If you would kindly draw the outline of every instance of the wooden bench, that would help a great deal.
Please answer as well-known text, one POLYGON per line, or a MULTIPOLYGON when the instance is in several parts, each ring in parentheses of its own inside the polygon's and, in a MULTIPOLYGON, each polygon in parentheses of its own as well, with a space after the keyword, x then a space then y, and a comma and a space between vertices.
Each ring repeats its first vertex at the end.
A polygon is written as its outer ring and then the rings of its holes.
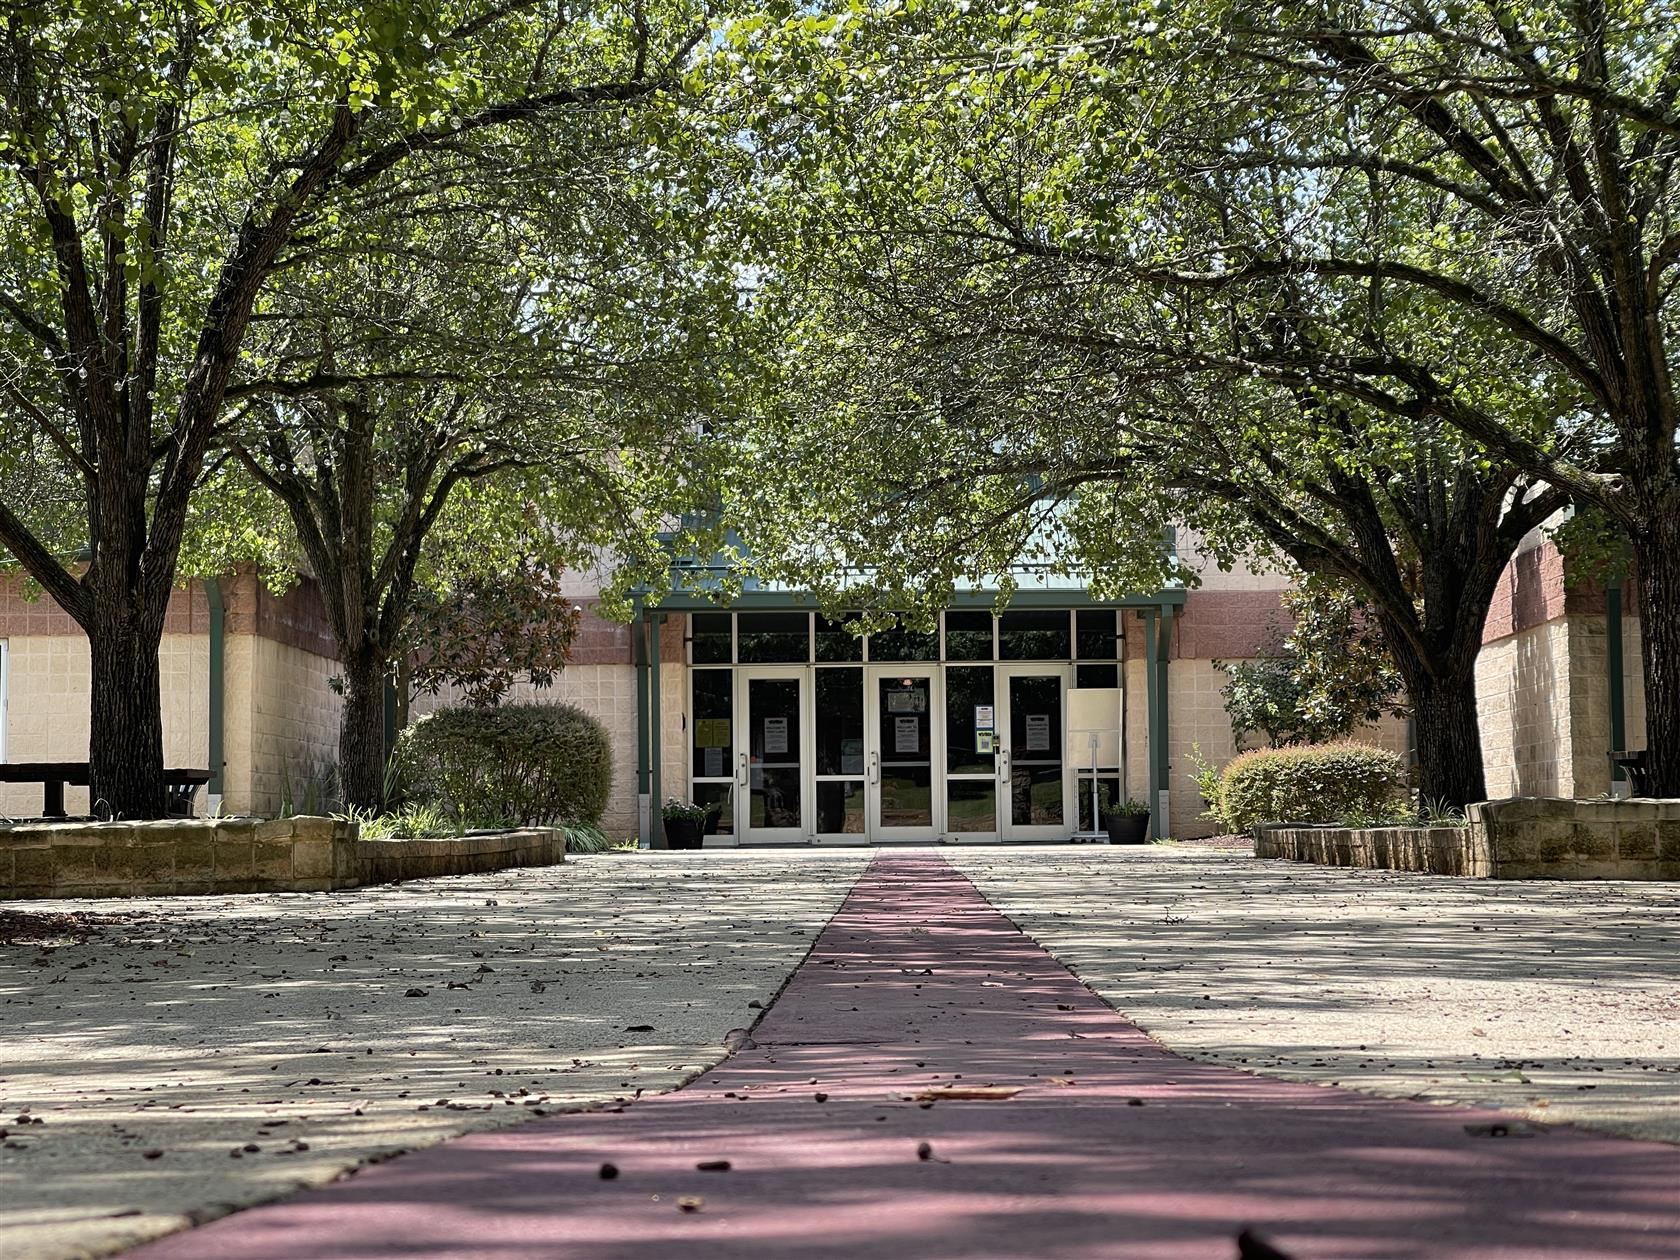
MULTIPOLYGON (((65 819, 64 785, 89 786, 91 766, 85 762, 34 762, 0 763, 0 783, 43 783, 42 818, 65 819)), ((168 768, 163 771, 166 788, 167 807, 171 817, 191 817, 196 790, 208 783, 213 774, 210 770, 193 768, 168 768)))

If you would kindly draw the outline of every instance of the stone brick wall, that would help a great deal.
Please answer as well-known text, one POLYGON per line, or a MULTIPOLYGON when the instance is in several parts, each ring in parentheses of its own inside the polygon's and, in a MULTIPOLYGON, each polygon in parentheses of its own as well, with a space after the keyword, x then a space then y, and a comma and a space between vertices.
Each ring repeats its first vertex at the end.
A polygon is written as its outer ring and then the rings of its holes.
POLYGON ((1494 873, 1484 833, 1475 827, 1397 827, 1362 829, 1340 828, 1287 828, 1269 827, 1258 829, 1255 839, 1255 857, 1290 860, 1328 866, 1402 870, 1422 873, 1486 878, 1494 873))
POLYGON ((254 633, 228 634, 224 660, 224 754, 226 761, 223 809, 231 813, 275 814, 285 808, 302 811, 327 809, 335 790, 338 734, 342 700, 329 684, 340 668, 334 658, 254 633))
POLYGON ((358 882, 363 885, 563 863, 566 854, 564 835, 556 828, 527 829, 432 839, 359 840, 355 842, 355 868, 358 882))
MULTIPOLYGON (((27 615, 46 624, 59 617, 76 632, 14 635, 7 638, 8 654, 4 755, 6 761, 85 761, 89 754, 90 665, 87 638, 54 607, 53 614, 27 615)), ((206 767, 208 759, 208 638, 201 634, 173 631, 164 634, 159 648, 165 763, 173 766, 206 767)), ((42 807, 42 788, 31 784, 0 784, 0 814, 11 817, 38 817, 42 807)), ((65 807, 70 814, 90 813, 87 788, 66 786, 65 807)), ((205 794, 201 791, 197 799, 202 809, 205 794)))
POLYGON ((122 823, 29 824, 0 828, 0 900, 327 891, 368 884, 561 863, 565 856, 564 835, 555 828, 539 828, 427 840, 360 840, 358 825, 326 817, 297 817, 273 821, 231 818, 122 823))
POLYGON ((274 821, 247 819, 172 820, 138 823, 27 824, 0 830, 0 899, 149 896, 274 891, 322 891, 354 882, 354 825, 327 818, 296 818, 274 821))
POLYGON ((1474 804, 1469 809, 1472 827, 1484 831, 1495 878, 1680 880, 1680 800, 1631 799, 1590 801, 1550 798, 1525 798, 1474 804))
POLYGON ((1255 856, 1329 865, 1503 879, 1555 879, 1680 880, 1680 800, 1622 800, 1586 801, 1557 798, 1519 798, 1470 805, 1468 826, 1456 828, 1378 828, 1374 829, 1261 827, 1255 833, 1255 856))
MULTIPOLYGON (((1565 562, 1555 547, 1537 534, 1505 570, 1492 604, 1477 665, 1477 682, 1483 747, 1489 796, 1596 796, 1610 790, 1609 678, 1604 591, 1593 583, 1567 581, 1565 562)), ((1625 747, 1645 747, 1643 690, 1639 619, 1626 611, 1635 605, 1631 589, 1623 597, 1625 747)))

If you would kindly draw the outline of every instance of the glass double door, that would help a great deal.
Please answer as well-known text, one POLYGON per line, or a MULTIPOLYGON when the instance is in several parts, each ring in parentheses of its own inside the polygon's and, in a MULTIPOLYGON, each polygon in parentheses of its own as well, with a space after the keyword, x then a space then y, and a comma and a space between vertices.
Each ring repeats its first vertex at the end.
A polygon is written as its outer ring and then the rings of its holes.
POLYGON ((850 666, 760 667, 736 671, 735 711, 742 719, 735 738, 735 831, 740 843, 836 843, 929 841, 947 835, 960 840, 1064 839, 1072 830, 1071 779, 1064 749, 1064 712, 1069 670, 1060 666, 950 665, 850 666))
POLYGON ((1066 839, 1071 833, 1070 778, 1065 752, 1065 706, 1070 671, 1061 665, 950 665, 946 671, 946 824, 951 838, 958 841, 1021 841, 1066 839))

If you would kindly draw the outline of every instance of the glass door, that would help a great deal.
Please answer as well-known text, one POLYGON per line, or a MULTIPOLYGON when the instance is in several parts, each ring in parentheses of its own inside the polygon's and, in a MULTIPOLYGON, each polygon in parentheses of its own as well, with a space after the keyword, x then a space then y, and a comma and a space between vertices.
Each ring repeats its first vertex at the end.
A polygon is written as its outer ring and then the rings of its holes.
POLYGON ((997 758, 1000 836, 1007 841, 1067 839, 1073 829, 1073 807, 1069 799, 1071 783, 1064 747, 1064 707, 1069 680, 1069 667, 1027 665, 997 667, 999 748, 997 758))
POLYGON ((934 719, 938 711, 937 670, 917 667, 887 667, 868 670, 866 733, 868 737, 866 798, 868 833, 877 842, 933 840, 937 836, 936 795, 942 776, 935 775, 936 757, 940 751, 934 719))
POLYGON ((962 665, 947 665, 944 675, 945 707, 945 832, 953 842, 997 841, 1000 837, 998 809, 1000 794, 998 771, 999 728, 993 664, 962 665))
POLYGON ((737 710, 744 718, 744 738, 736 738, 736 828, 740 843, 803 842, 807 836, 805 791, 806 671, 800 667, 737 669, 737 710))
POLYGON ((814 669, 814 767, 815 841, 820 844, 861 844, 867 841, 865 724, 865 687, 863 666, 821 666, 814 669))

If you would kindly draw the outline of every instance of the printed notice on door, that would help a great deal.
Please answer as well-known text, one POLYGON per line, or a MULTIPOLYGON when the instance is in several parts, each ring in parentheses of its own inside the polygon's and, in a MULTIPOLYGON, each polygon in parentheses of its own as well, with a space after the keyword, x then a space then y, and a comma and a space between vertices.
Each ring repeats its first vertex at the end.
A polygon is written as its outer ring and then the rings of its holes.
POLYGON ((1046 714, 1026 714, 1025 719, 1025 752, 1049 751, 1051 746, 1050 739, 1050 716, 1046 714))
POLYGON ((915 753, 919 751, 920 739, 920 719, 915 716, 897 716, 894 720, 894 747, 896 753, 915 753))
POLYGON ((764 721, 764 755, 785 755, 788 751, 789 718, 784 717, 766 717, 764 721))
POLYGON ((714 778, 722 777, 724 773, 724 748, 715 746, 704 747, 704 768, 703 772, 705 777, 714 778))

